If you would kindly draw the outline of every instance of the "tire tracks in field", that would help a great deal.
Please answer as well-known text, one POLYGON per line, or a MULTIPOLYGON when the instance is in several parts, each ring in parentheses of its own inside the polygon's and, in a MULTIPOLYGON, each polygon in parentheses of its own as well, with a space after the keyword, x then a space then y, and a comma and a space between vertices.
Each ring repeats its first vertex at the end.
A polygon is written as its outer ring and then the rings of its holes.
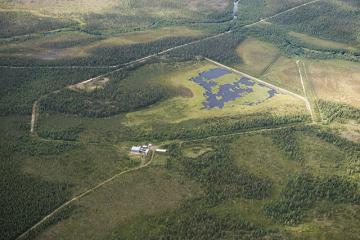
POLYGON ((299 74, 301 83, 303 90, 304 95, 307 108, 309 111, 311 115, 312 121, 315 122, 315 116, 311 105, 308 97, 302 73, 301 68, 300 60, 297 60, 296 62, 298 69, 299 74))

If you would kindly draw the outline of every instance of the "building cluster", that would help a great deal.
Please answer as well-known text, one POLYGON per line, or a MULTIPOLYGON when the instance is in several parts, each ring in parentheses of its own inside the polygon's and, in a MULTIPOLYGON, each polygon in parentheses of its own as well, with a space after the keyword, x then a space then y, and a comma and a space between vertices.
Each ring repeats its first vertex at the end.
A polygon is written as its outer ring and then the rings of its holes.
POLYGON ((136 154, 142 154, 147 155, 149 152, 152 146, 152 144, 147 144, 149 145, 133 146, 131 149, 131 153, 136 154))
MULTIPOLYGON (((152 144, 147 144, 149 145, 132 146, 131 151, 129 151, 133 154, 144 154, 145 156, 149 153, 153 146, 152 144)), ((168 151, 165 149, 155 149, 156 152, 161 153, 165 153, 168 151)))

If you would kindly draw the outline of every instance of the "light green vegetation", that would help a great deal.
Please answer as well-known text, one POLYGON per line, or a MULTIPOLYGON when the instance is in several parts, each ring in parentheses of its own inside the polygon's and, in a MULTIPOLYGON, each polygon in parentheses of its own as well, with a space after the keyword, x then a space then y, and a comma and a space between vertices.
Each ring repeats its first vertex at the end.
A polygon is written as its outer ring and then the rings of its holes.
POLYGON ((304 162, 304 168, 318 176, 345 175, 348 163, 343 151, 335 146, 331 144, 321 140, 315 137, 302 134, 299 135, 299 141, 300 151, 303 152, 305 161, 304 162))
POLYGON ((310 60, 306 60, 306 67, 308 71, 308 75, 318 99, 322 99, 332 101, 344 103, 357 107, 360 107, 360 64, 348 61, 332 60, 321 61, 321 60, 316 61, 310 60))
POLYGON ((293 227, 287 227, 287 230, 293 233, 295 239, 327 240, 328 239, 340 240, 345 239, 357 239, 360 233, 357 227, 360 223, 358 217, 356 217, 360 212, 359 206, 350 206, 347 204, 335 204, 325 201, 317 203, 313 210, 308 212, 309 216, 308 215, 309 222, 301 224, 297 226, 293 227))
POLYGON ((234 160, 236 165, 246 167, 252 172, 259 176, 267 176, 276 184, 278 191, 286 182, 288 177, 292 174, 296 174, 301 166, 297 161, 289 161, 279 149, 273 143, 270 137, 261 135, 249 136, 243 136, 233 142, 231 150, 231 155, 234 160))
POLYGON ((303 89, 300 80, 299 72, 296 63, 296 59, 289 58, 282 56, 273 63, 273 64, 262 77, 265 80, 277 86, 279 86, 294 92, 298 94, 303 95, 303 89))
POLYGON ((176 173, 170 172, 161 167, 154 167, 126 175, 101 189, 77 202, 77 208, 71 217, 52 226, 51 226, 42 233, 38 235, 36 239, 46 239, 50 238, 67 239, 107 239, 111 238, 113 232, 133 218, 150 214, 160 213, 169 209, 173 209, 179 206, 180 202, 186 199, 202 195, 201 191, 197 183, 188 180, 176 173))
POLYGON ((238 46, 237 51, 242 60, 242 64, 235 67, 240 70, 251 75, 256 76, 275 85, 294 92, 303 96, 303 93, 298 70, 295 59, 289 58, 280 53, 280 50, 274 45, 270 43, 258 40, 258 39, 250 37, 238 46))
MULTIPOLYGON (((292 114, 296 114, 307 113, 303 102, 289 95, 279 94, 272 98, 260 104, 252 106, 247 106, 240 104, 248 101, 252 101, 256 99, 260 100, 264 98, 265 92, 269 88, 260 87, 256 87, 254 92, 232 102, 228 102, 223 109, 215 108, 209 110, 203 108, 203 103, 206 99, 204 96, 204 89, 189 79, 197 76, 200 73, 213 68, 217 68, 217 66, 204 62, 193 63, 188 62, 181 64, 177 64, 171 67, 162 65, 149 66, 135 72, 133 76, 140 77, 146 76, 149 80, 153 76, 159 81, 180 88, 188 89, 192 92, 192 96, 187 97, 179 96, 170 99, 143 110, 130 113, 126 115, 126 121, 129 126, 140 125, 150 125, 153 123, 176 123, 191 119, 204 119, 213 117, 243 115, 262 112, 267 112, 275 115, 292 114), (160 71, 159 67, 167 69, 162 75, 157 75, 160 71)), ((233 78, 234 75, 230 75, 223 80, 226 82, 233 78)))
POLYGON ((242 71, 254 76, 260 76, 265 73, 272 64, 276 61, 279 56, 279 52, 277 48, 270 44, 265 42, 260 41, 254 38, 248 38, 240 44, 236 50, 238 54, 242 60, 242 64, 237 67, 242 71))
POLYGON ((301 33, 290 31, 288 34, 293 37, 294 37, 301 42, 310 46, 317 47, 315 48, 334 49, 338 49, 355 50, 355 48, 350 45, 334 41, 326 40, 301 33))
POLYGON ((204 154, 213 150, 211 147, 211 145, 202 144, 198 144, 193 147, 189 147, 182 149, 182 153, 185 157, 196 158, 204 154))

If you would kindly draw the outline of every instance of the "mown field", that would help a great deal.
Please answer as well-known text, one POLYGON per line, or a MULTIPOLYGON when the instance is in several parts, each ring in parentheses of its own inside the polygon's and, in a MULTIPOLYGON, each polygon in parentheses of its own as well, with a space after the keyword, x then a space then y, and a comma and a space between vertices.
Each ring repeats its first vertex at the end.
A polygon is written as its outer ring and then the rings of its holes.
POLYGON ((359 239, 360 187, 360 114, 358 13, 359 5, 355 0, 320 1, 279 15, 254 25, 241 27, 310 1, 304 0, 240 0, 237 20, 232 17, 232 1, 211 0, 181 1, 166 0, 86 1, 0 1, 0 59, 0 140, 1 176, 0 239, 15 239, 63 203, 119 173, 136 168, 151 160, 148 166, 122 175, 66 206, 27 235, 25 239, 318 239, 359 239), (207 61, 206 57, 307 98, 314 115, 312 119, 303 99, 262 84, 207 61), (150 143, 169 150, 146 159, 129 154, 130 146, 150 143), (201 41, 122 67, 122 64, 218 33, 224 33, 217 37, 201 41), (31 112, 37 100, 35 131, 30 133, 31 112), (81 83, 101 74, 105 75, 92 81, 81 83))

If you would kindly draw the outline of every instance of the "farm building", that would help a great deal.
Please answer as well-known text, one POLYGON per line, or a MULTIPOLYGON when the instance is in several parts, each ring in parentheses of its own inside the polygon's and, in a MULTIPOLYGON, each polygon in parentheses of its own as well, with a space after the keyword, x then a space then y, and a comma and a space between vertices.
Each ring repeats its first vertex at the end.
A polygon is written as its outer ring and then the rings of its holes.
POLYGON ((130 152, 133 154, 141 154, 148 155, 149 152, 152 145, 150 144, 148 145, 134 146, 132 147, 130 152))
POLYGON ((140 151, 141 147, 137 146, 133 146, 131 149, 131 153, 136 154, 140 154, 141 152, 140 151))

